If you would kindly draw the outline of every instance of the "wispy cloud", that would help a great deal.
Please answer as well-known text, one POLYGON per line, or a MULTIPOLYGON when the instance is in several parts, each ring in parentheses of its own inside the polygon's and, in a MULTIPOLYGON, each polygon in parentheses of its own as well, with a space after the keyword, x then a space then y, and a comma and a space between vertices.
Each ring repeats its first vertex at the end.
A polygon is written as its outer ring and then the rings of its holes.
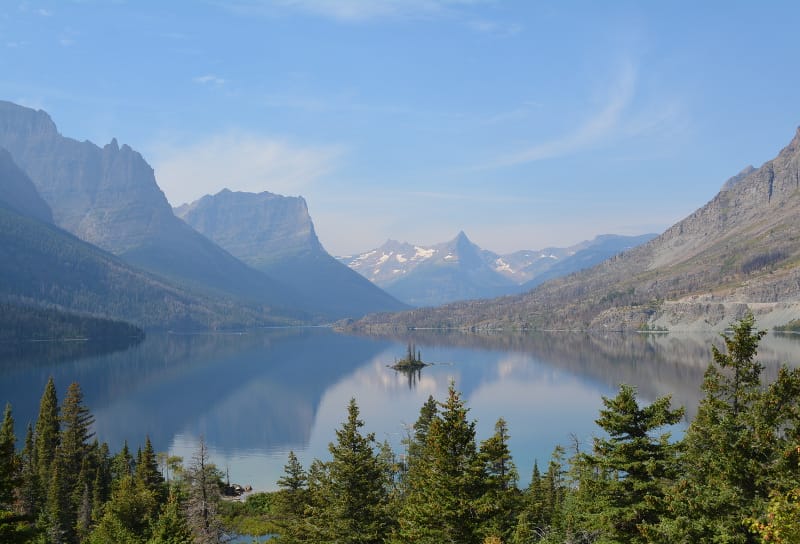
POLYGON ((510 37, 515 36, 522 32, 523 26, 517 23, 510 23, 488 20, 478 19, 480 20, 471 20, 467 26, 480 33, 504 37, 510 37))
POLYGON ((285 11, 297 11, 345 22, 359 22, 377 19, 398 18, 411 19, 428 18, 451 14, 459 8, 476 4, 486 3, 488 0, 235 0, 223 2, 214 2, 221 6, 241 13, 275 15, 285 11))
POLYGON ((195 77, 192 81, 199 84, 204 85, 210 84, 220 86, 225 84, 226 80, 217 76, 213 74, 206 74, 206 75, 195 77))
POLYGON ((636 84, 636 71, 632 64, 626 62, 605 106, 585 121, 572 132, 554 139, 502 157, 490 166, 508 166, 565 156, 601 143, 620 129, 622 124, 623 114, 633 98, 636 84))
POLYGON ((298 146, 283 140, 242 132, 231 132, 186 146, 156 145, 154 165, 159 184, 171 202, 177 204, 192 201, 206 194, 215 193, 224 188, 235 190, 258 192, 269 191, 284 194, 298 194, 320 178, 333 170, 344 151, 341 146, 324 146, 308 147, 298 146))

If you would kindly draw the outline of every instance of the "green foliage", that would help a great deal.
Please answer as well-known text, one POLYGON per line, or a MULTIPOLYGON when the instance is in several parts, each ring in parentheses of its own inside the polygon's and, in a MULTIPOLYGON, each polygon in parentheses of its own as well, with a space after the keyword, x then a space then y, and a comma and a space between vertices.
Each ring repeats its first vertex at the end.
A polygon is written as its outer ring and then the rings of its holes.
POLYGON ((34 462, 38 472, 38 482, 41 487, 38 494, 43 497, 46 493, 47 487, 51 483, 50 472, 51 466, 56 455, 56 449, 59 443, 60 428, 59 419, 59 410, 54 380, 51 375, 48 381, 41 399, 39 413, 36 423, 34 438, 34 462))
POLYGON ((477 500, 481 495, 484 478, 483 467, 478 456, 475 440, 475 423, 467 420, 468 410, 451 382, 447 401, 440 405, 441 410, 431 421, 420 459, 409 465, 404 501, 400 510, 398 536, 400 541, 425 543, 456 542, 467 544, 479 541, 478 529, 479 511, 477 500))
POLYGON ((487 537, 493 536, 501 538, 504 542, 509 540, 517 524, 517 520, 522 502, 522 496, 517 487, 518 475, 508 446, 509 434, 506 422, 501 418, 495 423, 495 433, 488 439, 482 442, 479 451, 479 462, 483 464, 484 478, 482 494, 477 502, 481 521, 480 533, 487 537))
POLYGON ((353 398, 348 406, 348 416, 342 427, 336 431, 336 442, 328 445, 332 458, 321 477, 317 503, 325 506, 316 512, 322 540, 341 543, 377 543, 385 540, 391 529, 391 521, 387 515, 388 493, 383 467, 376 452, 374 434, 363 435, 360 430, 364 424, 359 417, 359 410, 353 398))
POLYGON ((754 541, 754 536, 743 522, 749 518, 761 518, 766 512, 768 495, 787 491, 797 484, 798 468, 787 462, 787 452, 793 452, 798 435, 800 387, 800 372, 784 368, 779 373, 777 380, 765 387, 761 382, 762 367, 755 359, 759 340, 765 331, 754 331, 754 316, 750 315, 733 325, 731 334, 724 335, 726 353, 714 348, 714 359, 706 373, 703 390, 706 394, 684 438, 678 478, 668 492, 667 503, 671 515, 655 527, 654 537, 664 542, 680 540, 700 542, 711 541, 745 543, 754 541))
POLYGON ((0 510, 4 510, 8 511, 12 509, 14 498, 14 491, 18 484, 18 458, 16 454, 15 447, 16 438, 14 430, 14 422, 11 405, 7 404, 5 409, 3 421, 0 427, 0 510))
POLYGON ((147 544, 192 544, 191 532, 188 525, 177 497, 175 494, 170 494, 167 501, 164 505, 158 518, 152 529, 152 534, 147 544))
POLYGON ((663 500, 665 483, 675 475, 677 448, 669 440, 669 433, 653 436, 653 432, 665 426, 677 423, 683 416, 683 409, 671 410, 669 397, 661 397, 648 406, 640 408, 637 402, 635 388, 624 384, 613 399, 603 397, 604 407, 596 424, 607 434, 609 438, 595 438, 593 455, 585 455, 581 461, 590 469, 581 473, 580 486, 589 492, 586 511, 594 513, 592 527, 602 530, 604 541, 642 543, 646 541, 647 526, 658 522, 664 512, 663 500))
POLYGON ((281 533, 281 543, 293 541, 287 531, 285 524, 277 524, 276 520, 280 520, 282 515, 277 504, 280 491, 272 493, 256 493, 248 496, 244 502, 236 501, 223 501, 220 505, 220 512, 223 525, 227 531, 242 535, 260 536, 281 533))

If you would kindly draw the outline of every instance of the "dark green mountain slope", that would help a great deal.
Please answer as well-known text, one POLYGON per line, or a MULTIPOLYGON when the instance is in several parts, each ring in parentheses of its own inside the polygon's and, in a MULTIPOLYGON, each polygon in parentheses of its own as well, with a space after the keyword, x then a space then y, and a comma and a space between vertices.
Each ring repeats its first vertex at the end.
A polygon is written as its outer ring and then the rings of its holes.
POLYGON ((334 318, 359 317, 372 312, 403 310, 406 306, 328 254, 318 240, 305 200, 301 197, 287 197, 266 192, 258 194, 224 190, 214 196, 208 195, 192 203, 176 208, 176 214, 198 231, 242 261, 293 288, 313 300, 314 309, 334 318))
POLYGON ((230 301, 222 301, 196 295, 142 271, 54 226, 0 207, 0 301, 52 307, 63 310, 102 317, 125 320, 145 328, 165 328, 187 330, 223 328, 286 322, 276 317, 274 321, 260 309, 243 307, 230 301))

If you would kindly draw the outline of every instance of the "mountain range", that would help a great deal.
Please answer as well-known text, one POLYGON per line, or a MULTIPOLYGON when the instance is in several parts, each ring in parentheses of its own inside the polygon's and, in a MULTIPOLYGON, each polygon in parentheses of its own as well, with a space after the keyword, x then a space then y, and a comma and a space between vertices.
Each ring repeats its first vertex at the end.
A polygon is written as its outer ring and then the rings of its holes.
POLYGON ((265 192, 259 193, 233 192, 226 189, 214 195, 208 195, 192 203, 175 208, 175 213, 193 228, 248 265, 278 280, 313 301, 316 309, 328 315, 340 316, 357 315, 380 311, 399 311, 408 307, 341 263, 325 251, 316 234, 305 200, 301 197, 289 197, 265 192))
POLYGON ((432 306, 460 300, 498 297, 527 291, 549 279, 565 275, 594 265, 616 254, 652 239, 655 234, 636 236, 603 235, 566 248, 553 247, 540 250, 525 250, 502 255, 481 248, 469 240, 464 232, 460 232, 453 240, 432 246, 423 246, 390 240, 378 248, 355 256, 339 257, 340 260, 399 299, 414 306, 432 306))
POLYGON ((456 303, 433 309, 421 309, 390 316, 370 316, 352 326, 370 330, 433 327, 465 329, 511 328, 516 329, 674 330, 719 330, 748 311, 755 313, 761 327, 781 326, 797 320, 800 313, 800 180, 800 132, 799 128, 793 139, 776 157, 758 168, 748 167, 725 183, 720 191, 711 201, 649 242, 619 254, 591 268, 549 281, 524 294, 499 299, 456 303))
MULTIPOLYGON (((367 312, 401 310, 404 306, 327 255, 317 242, 314 253, 305 255, 307 268, 300 271, 293 239, 276 239, 261 252, 269 258, 269 274, 246 264, 176 216, 156 181, 154 172, 141 155, 125 144, 120 147, 116 140, 102 147, 62 136, 47 113, 0 100, 0 176, 4 184, 4 248, 14 248, 4 266, 3 298, 128 320, 146 327, 172 327, 184 322, 189 328, 224 326, 236 324, 320 323, 345 317, 357 317, 367 312), (86 279, 86 285, 59 281, 58 270, 72 281, 81 279, 62 266, 89 267, 87 278, 108 280, 101 288, 86 279), (116 289, 123 293, 139 293, 120 304, 110 293, 116 289), (20 259, 26 254, 34 271, 26 277, 20 259), (170 309, 153 310, 165 303, 170 309), (41 274, 39 286, 33 281, 41 274)), ((297 240, 314 234, 307 212, 291 214, 291 206, 272 213, 273 218, 283 214, 284 234, 294 229, 297 240)), ((272 203, 280 208, 283 201, 275 198, 272 203)))

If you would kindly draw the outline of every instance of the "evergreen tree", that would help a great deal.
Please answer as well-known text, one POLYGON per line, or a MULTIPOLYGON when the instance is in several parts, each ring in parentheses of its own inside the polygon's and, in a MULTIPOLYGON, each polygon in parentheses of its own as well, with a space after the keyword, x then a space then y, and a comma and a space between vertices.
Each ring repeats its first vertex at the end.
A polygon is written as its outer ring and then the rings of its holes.
POLYGON ((306 509, 310 504, 310 493, 308 487, 308 476, 293 451, 290 450, 287 463, 284 467, 284 475, 277 482, 279 489, 276 499, 276 508, 279 518, 277 523, 281 530, 281 541, 289 544, 306 541, 307 537, 304 518, 306 509))
POLYGON ((149 437, 147 435, 144 450, 141 450, 134 474, 144 487, 152 492, 157 497, 159 504, 163 502, 166 497, 166 492, 164 479, 159 470, 155 452, 149 437))
POLYGON ((517 487, 518 475, 509 450, 508 443, 509 437, 507 423, 501 418, 496 422, 494 435, 481 443, 479 456, 484 468, 485 477, 480 505, 482 522, 481 532, 487 536, 493 535, 499 537, 504 541, 508 541, 515 527, 522 502, 522 497, 517 487))
POLYGON ((733 333, 723 335, 726 352, 713 347, 713 360, 706 372, 702 388, 705 395, 683 441, 684 451, 680 459, 680 475, 666 497, 672 514, 652 529, 652 539, 662 542, 724 542, 734 544, 756 542, 757 538, 745 524, 745 519, 765 516, 769 493, 787 491, 798 478, 798 470, 787 461, 797 442, 799 425, 800 371, 781 369, 777 381, 764 388, 761 383, 762 366, 756 359, 758 343, 766 332, 755 330, 755 320, 751 314, 731 326, 733 333))
POLYGON ((84 504, 84 499, 91 496, 89 486, 91 485, 89 459, 91 445, 88 440, 93 436, 91 428, 95 419, 83 402, 83 395, 78 382, 72 382, 69 387, 61 408, 60 440, 57 454, 59 463, 61 483, 62 488, 68 499, 67 507, 63 513, 66 533, 71 541, 76 541, 80 526, 88 531, 88 520, 84 519, 79 525, 78 512, 85 508, 84 515, 88 517, 92 506, 84 504))
POLYGON ((156 511, 157 502, 154 494, 131 476, 124 476, 114 490, 110 499, 103 509, 103 514, 97 525, 90 534, 89 542, 93 544, 104 544, 112 542, 120 542, 128 544, 141 544, 149 538, 151 524, 155 521, 152 516, 152 512, 156 511))
POLYGON ((45 530, 49 544, 60 544, 74 541, 70 519, 70 513, 69 494, 64 484, 64 480, 61 473, 62 469, 59 457, 55 457, 49 472, 50 477, 42 519, 37 524, 45 530))
POLYGON ((192 536, 183 511, 175 494, 170 493, 153 528, 148 544, 193 544, 192 536))
POLYGON ((15 497, 15 490, 18 484, 18 458, 16 454, 16 438, 14 430, 14 422, 11 405, 7 404, 5 409, 3 421, 0 427, 0 510, 12 511, 15 497))
POLYGON ((348 407, 348 418, 341 428, 336 431, 337 442, 328 445, 332 458, 327 467, 320 491, 325 504, 318 518, 326 541, 339 543, 368 544, 384 542, 391 528, 387 510, 388 495, 385 473, 375 450, 376 445, 373 434, 362 435, 360 431, 364 424, 359 418, 359 409, 352 398, 348 407))
POLYGON ((29 422, 27 429, 24 446, 20 456, 20 483, 17 493, 18 507, 21 514, 26 517, 32 519, 37 510, 40 500, 41 486, 38 479, 39 475, 36 466, 36 462, 34 446, 33 428, 29 422))
POLYGON ((635 388, 623 384, 615 398, 602 397, 604 406, 596 422, 609 438, 595 438, 593 455, 586 455, 584 460, 590 470, 582 474, 580 485, 588 492, 586 512, 595 512, 593 528, 603 534, 603 540, 612 543, 645 543, 647 526, 658 522, 664 512, 663 498, 665 483, 675 475, 677 447, 669 441, 669 432, 653 437, 652 433, 665 426, 676 424, 683 416, 683 409, 670 409, 670 397, 661 397, 648 406, 640 408, 637 402, 635 388))
POLYGON ((123 445, 123 448, 112 458, 110 466, 111 478, 112 482, 120 482, 124 477, 133 475, 135 465, 126 440, 123 445))
POLYGON ((39 413, 36 423, 34 437, 34 457, 38 475, 37 481, 43 487, 38 494, 45 497, 51 481, 50 472, 59 442, 60 429, 59 418, 59 409, 54 381, 51 375, 48 381, 41 399, 39 413))
POLYGON ((431 421, 424 447, 419 460, 411 464, 407 476, 406 491, 399 517, 398 542, 414 542, 422 544, 447 543, 471 544, 478 541, 478 500, 481 494, 484 477, 475 442, 475 423, 467 420, 468 410, 451 382, 447 401, 441 405, 441 413, 431 421))

